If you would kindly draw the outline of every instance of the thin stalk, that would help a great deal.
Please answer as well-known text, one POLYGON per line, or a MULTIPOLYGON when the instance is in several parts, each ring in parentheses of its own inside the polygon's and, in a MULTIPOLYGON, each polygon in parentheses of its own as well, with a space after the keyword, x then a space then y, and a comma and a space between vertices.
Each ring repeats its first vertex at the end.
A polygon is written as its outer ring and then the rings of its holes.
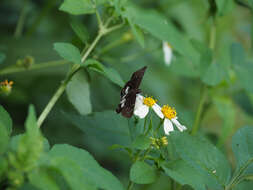
POLYGON ((96 45, 103 35, 103 33, 99 33, 93 42, 85 53, 81 60, 82 63, 84 63, 84 62, 93 49, 96 45))
MULTIPOLYGON (((199 128, 200 122, 200 118, 202 114, 203 108, 206 98, 208 89, 206 85, 204 83, 203 89, 201 93, 201 96, 197 110, 197 112, 195 116, 194 124, 192 129, 191 134, 194 135, 196 134, 199 128)), ((211 27, 210 31, 209 46, 210 49, 214 50, 216 42, 216 29, 215 18, 213 18, 211 27)))
POLYGON ((96 17, 98 22, 99 28, 103 27, 103 23, 99 13, 97 10, 95 11, 96 17))
POLYGON ((73 65, 71 73, 68 76, 62 83, 53 96, 48 103, 39 117, 37 123, 38 127, 40 128, 40 127, 51 110, 61 95, 62 95, 66 88, 68 83, 71 79, 74 74, 79 70, 80 66, 78 67, 74 67, 77 65, 73 65))
POLYGON ((131 181, 130 180, 127 188, 127 190, 131 190, 133 187, 134 183, 131 181))
POLYGON ((27 8, 28 0, 24 0, 24 2, 19 18, 17 25, 15 30, 14 37, 19 38, 22 34, 23 29, 24 27, 25 19, 27 11, 26 8, 27 8))
MULTIPOLYGON (((66 79, 64 80, 46 106, 40 116, 37 122, 38 127, 40 127, 53 107, 65 90, 68 83, 71 79, 74 74, 81 68, 81 65, 76 65, 75 63, 72 68, 70 73, 66 79)), ((119 28, 119 25, 121 28, 121 24, 117 25, 108 29, 102 27, 99 32, 97 36, 92 43, 83 56, 81 60, 82 63, 84 63, 87 58, 96 45, 103 35, 107 34, 119 28)))
MULTIPOLYGON (((38 127, 40 127, 51 110, 57 101, 58 100, 65 90, 68 83, 71 79, 74 74, 79 70, 81 66, 79 65, 73 65, 72 70, 68 77, 64 80, 55 93, 48 103, 39 117, 37 123, 38 127)), ((82 58, 82 63, 83 63, 91 52, 102 36, 104 34, 99 33, 91 45, 82 58)))
POLYGON ((233 187, 237 184, 240 179, 241 176, 248 167, 253 161, 253 158, 252 158, 246 162, 239 170, 236 175, 235 175, 231 181, 228 185, 228 186, 225 187, 225 190, 229 190, 234 188, 233 187))
POLYGON ((144 128, 143 126, 145 137, 146 135, 145 130, 146 132, 146 128, 148 117, 146 116, 144 120, 144 128))
POLYGON ((34 64, 27 68, 26 68, 22 66, 18 66, 16 65, 4 68, 5 69, 0 70, 0 75, 11 74, 21 72, 29 71, 33 70, 37 70, 46 68, 51 67, 61 66, 69 63, 69 61, 64 60, 60 60, 58 61, 51 61, 43 63, 38 64, 34 64))
POLYGON ((212 22, 212 23, 210 31, 209 47, 209 48, 213 50, 214 48, 215 50, 216 38, 216 24, 214 19, 212 22))
POLYGON ((152 146, 150 146, 143 154, 142 158, 139 160, 144 161, 149 153, 152 149, 152 146))
POLYGON ((203 110, 203 106, 205 102, 207 93, 207 87, 205 86, 203 86, 203 89, 201 93, 201 96, 197 110, 197 112, 195 116, 194 124, 192 129, 191 134, 194 135, 196 134, 199 128, 200 122, 200 118, 203 110))
POLYGON ((111 32, 116 30, 124 26, 125 24, 125 22, 122 23, 114 26, 113 26, 109 28, 105 31, 105 34, 111 33, 111 32))

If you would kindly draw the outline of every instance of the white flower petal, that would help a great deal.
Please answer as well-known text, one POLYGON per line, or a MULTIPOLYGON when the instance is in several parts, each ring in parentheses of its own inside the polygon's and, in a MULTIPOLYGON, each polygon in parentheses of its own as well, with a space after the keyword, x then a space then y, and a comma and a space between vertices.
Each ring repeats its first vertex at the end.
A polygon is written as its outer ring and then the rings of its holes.
POLYGON ((162 119, 164 118, 164 116, 162 112, 161 113, 161 108, 158 104, 154 104, 152 107, 152 108, 157 115, 162 119))
POLYGON ((149 108, 149 107, 144 104, 143 103, 143 98, 145 97, 141 96, 143 95, 137 94, 135 103, 134 114, 135 115, 141 118, 143 118, 148 114, 149 108))
POLYGON ((139 106, 137 106, 139 107, 135 106, 134 115, 135 115, 142 119, 143 118, 147 115, 149 111, 149 107, 143 104, 139 106))
POLYGON ((178 122, 177 118, 175 118, 171 119, 171 120, 181 132, 187 129, 186 127, 182 125, 178 122))
POLYGON ((171 46, 166 42, 163 42, 163 46, 164 58, 165 63, 169 66, 171 63, 173 54, 171 46))
POLYGON ((135 108, 133 109, 136 109, 141 106, 143 105, 143 99, 144 97, 142 95, 138 94, 136 96, 135 104, 135 108))
POLYGON ((166 135, 170 135, 168 134, 172 131, 174 131, 173 125, 170 120, 166 118, 164 121, 164 131, 166 135))

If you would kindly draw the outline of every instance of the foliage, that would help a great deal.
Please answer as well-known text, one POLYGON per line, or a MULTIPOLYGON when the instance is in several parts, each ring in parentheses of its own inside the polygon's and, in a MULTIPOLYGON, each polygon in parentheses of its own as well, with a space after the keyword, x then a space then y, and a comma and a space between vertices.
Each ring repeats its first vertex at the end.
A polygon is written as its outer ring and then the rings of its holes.
POLYGON ((177 189, 247 190, 252 187, 253 171, 253 105, 253 94, 252 33, 252 0, 214 0, 204 1, 188 0, 151 1, 111 0, 71 0, 40 2, 28 0, 13 3, 6 0, 0 9, 5 19, 0 20, 3 29, 0 50, 0 188, 11 190, 17 189, 50 190, 85 189, 90 190, 103 189, 107 190, 140 189, 177 189), (133 116, 127 119, 114 111, 121 99, 120 105, 127 105, 128 89, 133 93, 131 83, 125 83, 134 71, 148 64, 148 68, 140 86, 140 92, 135 101, 133 116), (165 41, 173 54, 171 64, 165 66, 162 45, 165 41), (21 10, 16 27, 12 27, 15 16, 8 16, 8 9, 21 10), (14 38, 10 35, 7 25, 15 29, 14 38), (130 86, 125 92, 121 91, 125 85, 130 86), (137 113, 138 108, 141 113, 145 113, 143 118, 137 113), (35 108, 41 113, 37 118, 35 108), (141 93, 143 97, 139 103, 138 98, 141 93), (27 105, 30 105, 26 115, 27 105))

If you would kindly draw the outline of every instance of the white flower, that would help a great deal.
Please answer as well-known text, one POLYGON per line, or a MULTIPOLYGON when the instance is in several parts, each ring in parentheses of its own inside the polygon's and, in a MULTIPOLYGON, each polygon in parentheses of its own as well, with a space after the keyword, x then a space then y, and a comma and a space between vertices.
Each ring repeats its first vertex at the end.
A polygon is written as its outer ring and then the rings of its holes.
POLYGON ((169 44, 168 42, 163 42, 163 46, 164 58, 165 64, 169 66, 171 63, 173 55, 172 48, 169 44))
POLYGON ((143 97, 142 95, 138 94, 137 95, 135 105, 134 111, 134 115, 138 116, 139 118, 143 118, 148 114, 150 106, 159 117, 163 117, 160 106, 156 104, 156 100, 155 100, 151 97, 143 97))
POLYGON ((176 116, 177 114, 175 109, 167 105, 165 105, 161 108, 160 108, 163 115, 160 118, 164 119, 164 131, 166 135, 169 135, 170 132, 175 130, 174 129, 173 124, 176 125, 176 126, 181 132, 187 129, 187 128, 179 123, 176 116))

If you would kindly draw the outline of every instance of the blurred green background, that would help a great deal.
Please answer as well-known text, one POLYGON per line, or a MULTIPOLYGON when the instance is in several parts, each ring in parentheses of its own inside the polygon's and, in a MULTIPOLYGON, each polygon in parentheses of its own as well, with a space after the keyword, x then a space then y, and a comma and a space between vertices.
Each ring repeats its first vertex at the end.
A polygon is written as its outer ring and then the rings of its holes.
MULTIPOLYGON (((97 35, 97 23, 94 15, 72 16, 58 10, 61 0, 1 0, 0 5, 0 51, 7 56, 0 66, 0 81, 7 79, 14 81, 12 93, 8 96, 0 96, 0 103, 8 111, 14 122, 14 134, 18 134, 24 131, 23 124, 27 115, 28 105, 34 104, 38 115, 40 114, 61 82, 68 71, 69 65, 65 64, 34 70, 5 74, 1 74, 3 68, 16 64, 18 59, 22 59, 28 55, 33 57, 36 64, 42 64, 51 61, 61 60, 53 48, 53 42, 70 42, 83 50, 83 45, 81 41, 75 34, 71 28, 70 21, 74 19, 83 22, 89 32, 89 42, 97 35), (14 35, 22 9, 25 12, 23 30, 20 35, 14 35)), ((117 70, 125 81, 129 80, 132 73, 146 64, 148 68, 141 85, 142 93, 155 97, 160 105, 169 104, 177 109, 179 119, 190 130, 192 126, 199 101, 202 84, 195 72, 194 68, 187 67, 186 60, 175 51, 172 64, 169 68, 163 61, 162 42, 145 32, 145 48, 141 47, 132 35, 130 30, 127 26, 117 31, 112 33, 101 40, 91 55, 105 65, 111 66, 117 70)), ((92 108, 93 113, 89 115, 80 117, 75 109, 71 104, 65 94, 60 99, 49 115, 42 127, 42 131, 52 145, 60 143, 64 143, 84 148, 89 151, 102 166, 110 170, 126 184, 128 179, 129 168, 131 163, 126 153, 108 149, 111 144, 123 144, 130 140, 119 135, 123 131, 117 132, 115 125, 127 125, 127 120, 118 115, 114 111, 119 101, 120 88, 102 76, 94 72, 89 72, 92 108), (107 112, 104 115, 96 112, 107 112)), ((204 134, 228 156, 232 164, 235 162, 231 152, 230 138, 239 127, 253 124, 253 95, 242 88, 233 71, 228 70, 229 75, 216 86, 209 89, 207 102, 204 106, 200 132, 204 134)), ((187 39, 195 39, 208 45, 210 29, 210 21, 208 17, 209 4, 207 0, 140 0, 133 2, 146 9, 154 9, 166 16, 187 39)), ((235 42, 239 43, 244 47, 247 59, 251 60, 252 56, 251 36, 252 14, 244 1, 232 1, 231 6, 224 16, 216 18, 217 35, 214 55, 217 59, 229 67, 231 63, 230 56, 230 45, 235 42)), ((138 186, 138 189, 159 189, 168 189, 169 184, 168 177, 162 176, 155 184, 138 186)))

